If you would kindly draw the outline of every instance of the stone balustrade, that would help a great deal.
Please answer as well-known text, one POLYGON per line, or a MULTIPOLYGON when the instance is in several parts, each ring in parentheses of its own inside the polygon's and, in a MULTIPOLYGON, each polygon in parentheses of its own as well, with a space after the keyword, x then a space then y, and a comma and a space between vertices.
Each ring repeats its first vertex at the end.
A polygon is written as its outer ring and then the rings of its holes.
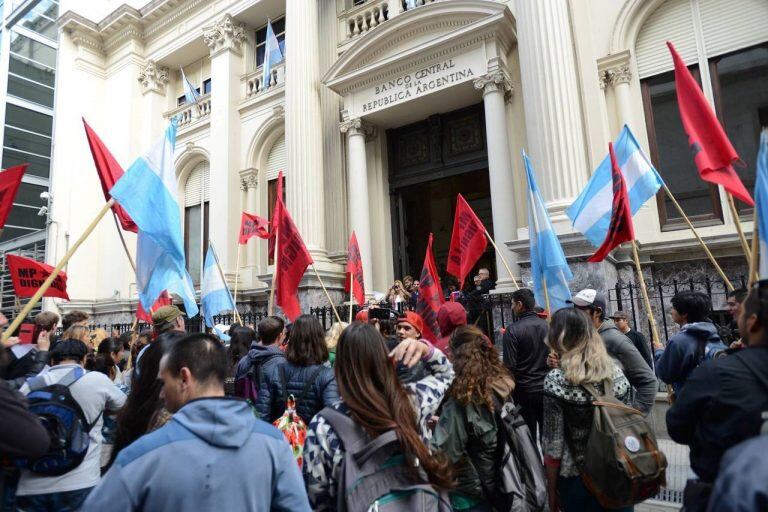
POLYGON ((178 127, 182 127, 189 125, 202 119, 206 119, 210 116, 211 110, 211 100, 210 93, 200 97, 197 105, 186 103, 168 112, 164 113, 163 118, 170 119, 176 116, 178 119, 178 127))
POLYGON ((263 66, 258 67, 256 70, 244 76, 243 79, 245 89, 244 94, 245 100, 264 92, 270 88, 284 85, 285 75, 285 63, 283 61, 272 68, 270 75, 269 84, 264 84, 263 70, 263 66))
POLYGON ((358 37, 407 10, 414 9, 424 5, 433 3, 440 0, 368 0, 344 11, 339 17, 340 26, 344 37, 341 45, 358 37))

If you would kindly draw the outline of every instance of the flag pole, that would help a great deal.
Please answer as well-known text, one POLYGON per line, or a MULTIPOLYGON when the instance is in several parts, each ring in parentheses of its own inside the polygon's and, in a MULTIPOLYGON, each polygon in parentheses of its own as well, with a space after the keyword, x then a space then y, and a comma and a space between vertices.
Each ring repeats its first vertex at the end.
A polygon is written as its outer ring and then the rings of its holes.
POLYGON ((734 290, 734 287, 718 263, 705 242, 701 237, 696 229, 666 184, 665 182, 663 185, 665 192, 672 202, 702 247, 705 253, 719 274, 730 291, 734 290))
POLYGON ((758 279, 758 275, 759 245, 759 234, 757 214, 757 209, 755 206, 753 217, 753 232, 749 270, 749 283, 748 287, 750 290, 752 286, 758 279))
MULTIPOLYGON (((235 246, 237 247, 236 270, 234 286, 234 290, 233 301, 234 302, 236 311, 237 311, 237 298, 239 279, 240 263, 241 251, 241 247, 239 243, 235 246)), ((241 316, 237 313, 238 318, 241 316)))
POLYGON ((514 284, 516 290, 520 289, 517 283, 517 278, 513 274, 504 256, 495 242, 486 229, 484 231, 486 236, 493 246, 497 253, 514 284))
POLYGON ((275 232, 275 247, 274 252, 273 273, 271 286, 269 300, 268 311, 270 316, 274 316, 274 308, 276 279, 277 279, 279 247, 279 227, 276 227, 275 232))
MULTIPOLYGON (((216 252, 212 242, 209 242, 209 244, 213 250, 214 256, 214 260, 216 264, 222 280, 226 287, 226 278, 222 268, 218 259, 218 256, 216 252)), ((241 318, 237 309, 237 305, 233 297, 233 303, 235 307, 233 312, 233 316, 234 316, 238 323, 242 324, 241 318)), ((202 290, 201 292, 201 301, 202 299, 202 290)))
POLYGON ((545 299, 545 305, 549 316, 551 317, 552 311, 551 312, 550 302, 546 278, 543 274, 542 276, 542 280, 543 288, 545 299))
POLYGON ((311 265, 315 274, 315 275, 319 282, 333 310, 335 316, 338 322, 342 324, 342 321, 330 295, 325 286, 313 262, 311 265))
POLYGON ((349 324, 351 324, 353 320, 353 281, 354 275, 351 271, 350 274, 350 278, 349 282, 350 290, 349 298, 350 296, 349 309, 349 324))
POLYGON ((64 267, 69 261, 79 247, 88 238, 104 215, 108 212, 115 202, 114 197, 105 204, 80 237, 67 252, 40 287, 4 332, 3 332, 1 340, 4 344, 8 339, 24 320, 29 313, 40 300, 64 267))
POLYGON ((727 193, 727 197, 730 210, 732 215, 734 219, 735 224, 744 253, 747 260, 748 264, 751 263, 751 253, 750 248, 743 230, 738 212, 735 205, 732 194, 727 193))
MULTIPOLYGON (((121 227, 118 221, 116 214, 113 209, 112 214, 113 218, 120 240, 133 271, 135 275, 137 271, 136 265, 126 243, 121 227)), ((136 314, 131 329, 132 332, 135 332, 138 326, 139 319, 136 314)))
POLYGON ((661 344, 661 341, 658 334, 656 323, 652 310, 644 277, 641 267, 636 242, 631 240, 633 257, 638 276, 640 283, 646 310, 650 321, 654 345, 661 344))

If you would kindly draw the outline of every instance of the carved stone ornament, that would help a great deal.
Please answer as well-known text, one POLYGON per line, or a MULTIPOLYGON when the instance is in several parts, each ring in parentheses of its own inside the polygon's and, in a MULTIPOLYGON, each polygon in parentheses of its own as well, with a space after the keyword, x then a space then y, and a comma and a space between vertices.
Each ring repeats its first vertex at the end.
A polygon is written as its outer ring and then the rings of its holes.
POLYGON ((210 27, 206 28, 203 33, 204 41, 209 48, 212 54, 217 53, 222 50, 230 50, 240 54, 242 44, 245 39, 245 29, 243 24, 236 23, 230 14, 226 14, 223 18, 210 27))
POLYGON ((240 178, 241 190, 246 191, 249 189, 256 188, 258 184, 258 170, 254 168, 248 168, 240 171, 240 178))
POLYGON ((616 85, 626 83, 626 84, 630 83, 632 76, 631 70, 628 65, 623 65, 615 68, 609 69, 606 74, 610 84, 615 87, 616 85))
POLYGON ((148 60, 140 70, 138 76, 138 80, 142 86, 144 93, 152 91, 164 94, 165 87, 169 80, 169 71, 167 67, 158 66, 156 62, 152 60, 148 60))
POLYGON ((277 119, 283 119, 285 116, 285 110, 283 106, 281 105, 277 105, 273 107, 273 116, 277 119))
POLYGON ((504 71, 497 69, 489 73, 474 80, 474 89, 483 91, 483 95, 493 92, 499 91, 504 92, 505 100, 509 100, 513 92, 513 86, 508 76, 504 71))
POLYGON ((608 73, 607 71, 603 71, 598 73, 598 80, 599 86, 601 90, 604 90, 608 84, 608 73))
POLYGON ((361 134, 365 136, 366 142, 372 140, 376 135, 376 129, 374 126, 360 118, 354 118, 340 122, 340 132, 349 136, 361 134))

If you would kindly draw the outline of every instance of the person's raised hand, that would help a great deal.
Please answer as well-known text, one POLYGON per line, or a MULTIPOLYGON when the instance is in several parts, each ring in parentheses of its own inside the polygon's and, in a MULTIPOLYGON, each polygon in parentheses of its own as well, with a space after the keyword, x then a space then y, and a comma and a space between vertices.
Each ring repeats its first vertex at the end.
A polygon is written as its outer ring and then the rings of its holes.
POLYGON ((389 356, 394 359, 395 362, 401 362, 409 368, 415 366, 422 358, 428 354, 430 347, 424 342, 414 339, 406 339, 400 343, 390 352, 389 356))
POLYGON ((19 343, 20 343, 20 339, 17 337, 10 337, 2 343, 4 348, 9 348, 19 343))
POLYGON ((40 331, 36 342, 38 351, 48 351, 50 348, 50 337, 51 331, 40 331))

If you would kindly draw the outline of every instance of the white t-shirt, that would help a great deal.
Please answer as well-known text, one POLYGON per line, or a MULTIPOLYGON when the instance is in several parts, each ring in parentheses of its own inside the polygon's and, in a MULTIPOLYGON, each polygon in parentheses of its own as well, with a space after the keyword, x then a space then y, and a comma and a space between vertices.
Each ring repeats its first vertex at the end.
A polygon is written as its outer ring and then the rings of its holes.
MULTIPOLYGON (((98 485, 100 478, 100 455, 103 439, 102 435, 103 417, 102 410, 114 411, 122 407, 126 400, 126 395, 104 374, 97 372, 88 372, 70 386, 70 392, 82 409, 87 421, 91 422, 100 417, 89 433, 90 441, 87 453, 81 464, 71 471, 63 475, 50 477, 38 475, 26 470, 22 470, 16 495, 35 495, 84 489, 98 485)), ((52 367, 40 373, 48 384, 55 384, 79 365, 73 364, 63 364, 52 367)), ((24 384, 20 391, 25 395, 30 392, 28 384, 24 384)))

